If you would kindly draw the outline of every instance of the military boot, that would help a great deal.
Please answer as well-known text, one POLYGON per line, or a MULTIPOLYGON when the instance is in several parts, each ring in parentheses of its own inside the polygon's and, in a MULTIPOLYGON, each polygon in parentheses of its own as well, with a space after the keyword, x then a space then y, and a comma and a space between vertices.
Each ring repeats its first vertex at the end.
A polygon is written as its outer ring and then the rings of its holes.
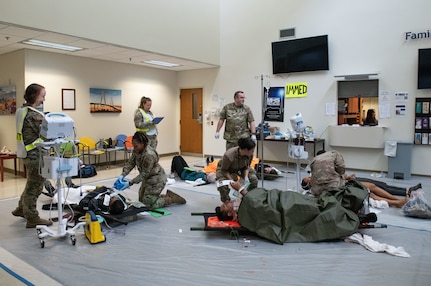
POLYGON ((44 225, 48 226, 52 225, 52 221, 40 218, 41 217, 35 217, 37 218, 29 219, 27 221, 26 228, 34 228, 38 225, 44 225))
POLYGON ((166 194, 164 197, 166 204, 166 205, 177 204, 185 204, 186 202, 186 200, 182 197, 179 195, 175 193, 170 190, 167 190, 166 194))
POLYGON ((22 209, 18 207, 13 211, 12 212, 13 215, 19 217, 23 217, 24 219, 24 214, 22 209))

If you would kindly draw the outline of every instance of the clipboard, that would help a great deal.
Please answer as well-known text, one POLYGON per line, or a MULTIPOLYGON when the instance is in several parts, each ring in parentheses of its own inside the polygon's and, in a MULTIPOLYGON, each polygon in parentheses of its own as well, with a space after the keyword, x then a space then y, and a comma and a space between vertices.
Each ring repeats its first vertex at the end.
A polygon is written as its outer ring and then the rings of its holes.
POLYGON ((157 117, 153 118, 153 124, 158 124, 165 118, 163 117, 157 117))

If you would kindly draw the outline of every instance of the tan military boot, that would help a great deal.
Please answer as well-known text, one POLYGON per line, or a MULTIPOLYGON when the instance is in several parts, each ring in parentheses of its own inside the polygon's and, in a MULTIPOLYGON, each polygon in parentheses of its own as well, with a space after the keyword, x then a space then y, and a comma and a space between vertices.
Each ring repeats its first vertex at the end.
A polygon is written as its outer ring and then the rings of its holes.
POLYGON ((24 214, 22 209, 18 207, 13 211, 12 212, 13 215, 19 217, 23 217, 24 219, 24 214))
POLYGON ((186 202, 186 200, 182 197, 179 195, 175 193, 170 190, 167 190, 165 197, 165 201, 167 202, 171 202, 168 204, 185 204, 186 202))
POLYGON ((38 225, 44 225, 48 226, 52 225, 52 221, 40 218, 41 217, 35 217, 37 218, 29 219, 27 221, 26 228, 34 228, 38 225))

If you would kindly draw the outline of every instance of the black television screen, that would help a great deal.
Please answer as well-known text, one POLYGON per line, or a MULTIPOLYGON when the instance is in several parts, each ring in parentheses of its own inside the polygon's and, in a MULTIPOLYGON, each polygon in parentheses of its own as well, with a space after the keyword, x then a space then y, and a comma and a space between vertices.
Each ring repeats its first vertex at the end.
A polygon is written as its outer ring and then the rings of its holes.
POLYGON ((326 35, 312 37, 284 41, 272 42, 272 52, 273 74, 298 72, 324 70, 329 70, 328 47, 328 36, 326 35))
POLYGON ((430 89, 431 87, 431 48, 427 48, 429 49, 419 49, 418 58, 418 89, 430 89))

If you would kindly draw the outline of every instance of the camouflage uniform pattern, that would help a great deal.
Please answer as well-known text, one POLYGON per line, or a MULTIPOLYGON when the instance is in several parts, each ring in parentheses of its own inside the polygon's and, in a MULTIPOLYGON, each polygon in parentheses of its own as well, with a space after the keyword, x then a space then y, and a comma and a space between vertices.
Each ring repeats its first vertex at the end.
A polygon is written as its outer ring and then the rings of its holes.
POLYGON ((311 171, 310 190, 314 195, 319 196, 323 191, 333 189, 337 189, 344 186, 346 182, 342 175, 345 174, 345 163, 343 158, 341 154, 335 150, 331 150, 317 156, 314 159, 310 165, 311 171))
MULTIPOLYGON (((143 129, 150 129, 148 130, 155 129, 152 133, 156 132, 155 133, 154 135, 149 135, 148 132, 144 132, 146 135, 149 141, 149 146, 155 150, 156 150, 158 142, 157 137, 157 128, 155 124, 148 122, 150 121, 145 121, 144 117, 140 110, 141 109, 137 109, 134 114, 134 123, 136 128, 143 129)), ((143 111, 152 117, 154 117, 155 116, 151 112, 147 112, 143 111)))
POLYGON ((225 119, 225 128, 223 137, 226 141, 226 150, 227 150, 238 145, 237 141, 241 138, 246 137, 250 137, 249 122, 254 122, 254 117, 250 108, 246 105, 244 105, 239 107, 234 104, 236 103, 230 103, 225 105, 220 113, 220 119, 225 119))
POLYGON ((157 152, 151 148, 148 148, 142 153, 133 152, 131 158, 124 167, 121 175, 125 176, 129 174, 132 169, 136 166, 140 174, 130 181, 134 184, 142 182, 139 192, 139 201, 151 208, 159 208, 165 206, 165 200, 160 195, 166 185, 167 177, 164 170, 159 163, 159 157, 157 152))
MULTIPOLYGON (((253 158, 248 156, 239 156, 239 147, 233 147, 226 151, 222 158, 217 165, 216 176, 216 180, 221 181, 230 179, 225 176, 225 173, 229 173, 234 180, 235 180, 239 177, 244 180, 244 171, 248 169, 248 177, 250 181, 250 185, 249 189, 256 188, 258 184, 258 180, 257 175, 254 168, 249 168, 253 158)), ((217 188, 220 193, 220 198, 222 202, 228 201, 230 200, 229 193, 229 186, 221 186, 217 188)))
MULTIPOLYGON (((41 149, 36 148, 27 152, 27 156, 24 160, 24 164, 26 165, 27 173, 27 179, 25 188, 21 196, 17 207, 22 210, 25 218, 28 220, 38 219, 39 215, 36 207, 37 199, 43 190, 43 186, 45 179, 40 174, 39 169, 41 162, 41 149)), ((22 131, 23 140, 25 145, 30 144, 40 137, 39 134, 40 126, 43 119, 43 115, 33 110, 29 109, 27 114, 24 119, 22 131)))

